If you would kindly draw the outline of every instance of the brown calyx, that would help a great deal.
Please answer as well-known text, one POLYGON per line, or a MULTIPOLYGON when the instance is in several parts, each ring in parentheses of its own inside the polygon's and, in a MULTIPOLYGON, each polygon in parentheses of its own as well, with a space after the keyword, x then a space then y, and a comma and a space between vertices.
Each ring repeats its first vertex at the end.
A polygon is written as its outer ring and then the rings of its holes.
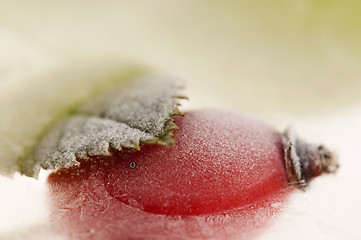
POLYGON ((302 140, 297 138, 295 133, 294 133, 293 129, 289 128, 282 135, 282 139, 284 148, 285 158, 285 162, 286 170, 290 185, 293 185, 303 190, 307 185, 313 178, 322 174, 323 173, 335 173, 339 167, 337 160, 334 154, 322 145, 318 146, 314 144, 307 143, 302 140))

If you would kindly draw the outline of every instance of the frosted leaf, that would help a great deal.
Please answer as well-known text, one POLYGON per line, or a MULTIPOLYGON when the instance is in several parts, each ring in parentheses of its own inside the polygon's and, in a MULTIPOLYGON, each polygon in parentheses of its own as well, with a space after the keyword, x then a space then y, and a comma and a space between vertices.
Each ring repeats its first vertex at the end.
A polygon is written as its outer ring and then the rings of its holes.
POLYGON ((139 148, 139 143, 141 139, 144 140, 152 139, 153 136, 136 129, 130 127, 126 124, 117 122, 112 120, 93 117, 75 116, 60 124, 49 133, 41 142, 37 147, 35 153, 36 158, 42 159, 42 167, 47 168, 57 168, 70 166, 77 163, 76 158, 85 158, 89 155, 109 155, 109 147, 119 150, 123 147, 132 148, 139 148))
POLYGON ((79 164, 76 158, 87 158, 88 156, 103 155, 109 155, 109 148, 120 150, 127 148, 139 149, 140 144, 154 144, 169 145, 173 144, 173 135, 171 131, 177 128, 171 116, 180 114, 178 107, 180 98, 185 98, 180 94, 181 83, 177 81, 169 81, 169 79, 153 78, 145 78, 133 82, 128 85, 111 91, 104 94, 81 107, 70 117, 61 121, 46 134, 36 146, 31 157, 24 161, 21 167, 21 172, 26 175, 31 176, 36 176, 41 167, 45 169, 53 169, 64 168, 79 164))
POLYGON ((99 98, 83 107, 80 111, 87 114, 100 116, 100 117, 112 119, 117 121, 125 123, 134 128, 140 129, 153 135, 158 136, 164 132, 164 124, 170 120, 170 116, 177 114, 180 114, 178 107, 177 98, 184 98, 179 91, 180 83, 169 81, 168 82, 154 78, 149 78, 137 81, 130 86, 119 89, 114 91, 108 95, 99 98))

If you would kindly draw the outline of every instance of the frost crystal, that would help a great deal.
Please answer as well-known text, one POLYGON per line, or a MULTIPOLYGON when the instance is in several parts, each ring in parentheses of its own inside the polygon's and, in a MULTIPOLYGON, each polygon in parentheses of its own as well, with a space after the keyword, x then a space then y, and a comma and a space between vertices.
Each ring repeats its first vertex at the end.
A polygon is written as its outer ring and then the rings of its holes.
POLYGON ((81 107, 70 117, 61 121, 47 133, 37 145, 34 150, 31 158, 22 167, 23 173, 29 176, 36 176, 41 167, 45 169, 55 169, 77 165, 77 158, 87 158, 88 156, 103 155, 109 155, 109 148, 120 150, 124 148, 139 149, 140 144, 154 144, 169 145, 173 144, 173 135, 171 131, 177 128, 171 116, 181 114, 178 108, 180 98, 184 98, 180 91, 182 83, 178 81, 169 81, 169 79, 151 78, 145 78, 133 82, 127 86, 104 94, 81 107))

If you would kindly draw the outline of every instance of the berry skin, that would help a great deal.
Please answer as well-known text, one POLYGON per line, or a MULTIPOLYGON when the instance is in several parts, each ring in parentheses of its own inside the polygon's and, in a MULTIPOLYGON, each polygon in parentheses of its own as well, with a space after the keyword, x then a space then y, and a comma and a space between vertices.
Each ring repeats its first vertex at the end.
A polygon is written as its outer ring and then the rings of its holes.
POLYGON ((282 202, 281 198, 273 197, 280 193, 288 192, 290 183, 301 188, 314 177, 324 172, 334 172, 337 168, 337 164, 325 148, 307 144, 297 138, 289 131, 282 134, 260 121, 246 116, 228 112, 212 110, 190 112, 174 118, 179 130, 174 131, 175 146, 143 145, 140 151, 111 151, 111 156, 95 156, 85 160, 79 159, 81 165, 66 169, 62 169, 49 176, 50 195, 53 205, 55 221, 61 229, 77 239, 100 239, 104 237, 111 239, 166 239, 185 239, 196 236, 200 239, 241 239, 249 229, 261 228, 266 222, 259 217, 258 207, 262 208, 265 216, 271 216, 273 202, 278 203, 282 202), (225 214, 229 216, 229 220, 219 220, 220 223, 208 222, 208 218, 216 218, 225 214), (191 226, 204 220, 204 224, 194 228, 189 236, 191 226), (170 223, 177 237, 167 228, 170 223), (89 232, 96 232, 93 238, 88 237, 89 232), (208 229, 218 229, 216 234, 208 229), (207 233, 204 232, 204 226, 208 227, 207 233))

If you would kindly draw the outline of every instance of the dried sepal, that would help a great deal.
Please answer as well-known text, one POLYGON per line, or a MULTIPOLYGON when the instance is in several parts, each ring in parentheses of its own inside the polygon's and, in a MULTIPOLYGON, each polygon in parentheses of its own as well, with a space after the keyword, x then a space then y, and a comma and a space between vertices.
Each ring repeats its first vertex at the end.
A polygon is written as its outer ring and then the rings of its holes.
POLYGON ((110 155, 109 149, 121 150, 124 148, 138 150, 142 144, 172 145, 174 144, 172 130, 178 129, 171 116, 182 114, 179 109, 179 100, 183 98, 181 94, 182 83, 178 81, 172 81, 168 79, 154 78, 145 78, 134 81, 128 85, 111 91, 104 94, 76 110, 73 115, 61 121, 44 136, 34 149, 30 158, 23 162, 21 168, 21 173, 30 176, 37 176, 41 167, 45 169, 54 169, 65 168, 79 164, 76 159, 99 155, 110 155))
POLYGON ((297 138, 295 132, 292 128, 288 128, 282 135, 282 140, 284 148, 284 153, 286 170, 288 178, 290 184, 299 188, 304 189, 307 185, 313 178, 322 174, 323 173, 332 173, 336 172, 339 166, 336 156, 329 150, 322 145, 311 144, 306 142, 301 139, 297 138))

